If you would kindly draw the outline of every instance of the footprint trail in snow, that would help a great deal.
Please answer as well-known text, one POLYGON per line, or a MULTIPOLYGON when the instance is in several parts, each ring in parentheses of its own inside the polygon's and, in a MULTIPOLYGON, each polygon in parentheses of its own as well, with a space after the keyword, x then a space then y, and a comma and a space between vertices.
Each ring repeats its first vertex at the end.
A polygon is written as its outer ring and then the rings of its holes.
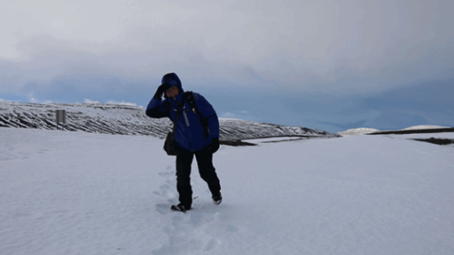
POLYGON ((166 171, 158 173, 163 183, 160 187, 154 194, 162 198, 162 203, 156 204, 156 209, 162 217, 159 219, 167 223, 162 231, 168 235, 168 241, 159 248, 153 251, 153 255, 170 254, 213 254, 220 245, 222 245, 222 240, 216 238, 221 233, 230 232, 233 234, 241 230, 226 217, 228 209, 228 205, 214 205, 211 199, 211 195, 204 181, 199 178, 196 173, 197 169, 193 170, 191 183, 193 188, 196 200, 193 203, 193 208, 185 213, 170 211, 170 205, 178 203, 178 194, 176 190, 176 184, 175 169, 168 165, 166 171))

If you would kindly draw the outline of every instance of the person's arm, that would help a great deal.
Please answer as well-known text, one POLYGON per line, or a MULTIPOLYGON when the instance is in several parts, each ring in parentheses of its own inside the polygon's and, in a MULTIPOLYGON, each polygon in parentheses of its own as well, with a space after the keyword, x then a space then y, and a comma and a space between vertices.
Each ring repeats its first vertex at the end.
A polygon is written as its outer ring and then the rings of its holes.
POLYGON ((169 113, 165 106, 165 100, 162 100, 162 97, 169 85, 165 84, 160 86, 159 86, 155 94, 148 104, 146 111, 147 116, 154 118, 156 118, 169 117, 169 113))

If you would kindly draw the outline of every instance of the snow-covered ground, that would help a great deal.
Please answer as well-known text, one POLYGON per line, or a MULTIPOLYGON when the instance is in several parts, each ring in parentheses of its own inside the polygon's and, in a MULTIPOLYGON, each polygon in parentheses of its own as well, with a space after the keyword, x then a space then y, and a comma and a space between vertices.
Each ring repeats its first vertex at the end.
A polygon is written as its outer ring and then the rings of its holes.
POLYGON ((407 139, 429 137, 454 138, 453 133, 373 136, 355 136, 339 138, 298 140, 278 143, 266 143, 260 140, 259 146, 245 147, 222 146, 214 158, 216 168, 221 181, 224 200, 220 206, 213 205, 207 187, 198 175, 195 162, 192 178, 195 197, 194 209, 185 213, 169 211, 170 205, 177 202, 174 157, 168 157, 162 149, 163 140, 144 136, 128 136, 30 129, 0 128, 0 254, 16 255, 107 254, 346 254, 409 254, 454 254, 454 145, 440 146, 407 139))

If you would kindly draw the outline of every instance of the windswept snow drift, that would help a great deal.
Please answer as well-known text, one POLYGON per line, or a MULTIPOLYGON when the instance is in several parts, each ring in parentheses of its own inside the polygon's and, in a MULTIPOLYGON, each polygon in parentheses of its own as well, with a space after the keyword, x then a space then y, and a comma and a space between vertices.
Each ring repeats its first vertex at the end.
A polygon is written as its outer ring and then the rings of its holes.
MULTIPOLYGON (((296 254, 412 254, 454 254, 454 167, 453 146, 439 146, 406 139, 425 137, 421 135, 358 136, 334 139, 314 139, 275 143, 262 143, 253 147, 221 147, 214 157, 214 163, 221 181, 224 200, 220 206, 213 206, 207 185, 199 178, 195 162, 192 178, 195 199, 193 210, 183 213, 170 211, 170 204, 177 203, 174 157, 167 157, 162 149, 162 140, 148 136, 125 136, 30 129, 0 128, 0 234, 1 254, 17 255, 28 254, 40 255, 103 254, 296 254)), ((436 134, 452 139, 452 133, 436 134)))

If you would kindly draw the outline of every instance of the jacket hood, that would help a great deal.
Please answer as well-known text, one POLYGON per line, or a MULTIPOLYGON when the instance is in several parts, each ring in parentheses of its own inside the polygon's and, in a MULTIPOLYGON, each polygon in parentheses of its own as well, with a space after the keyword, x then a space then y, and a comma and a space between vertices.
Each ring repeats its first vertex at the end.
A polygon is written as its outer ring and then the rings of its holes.
POLYGON ((178 76, 174 73, 169 73, 165 75, 164 75, 162 79, 162 84, 167 84, 170 86, 168 87, 176 86, 179 88, 180 94, 184 92, 182 88, 182 84, 178 76))

